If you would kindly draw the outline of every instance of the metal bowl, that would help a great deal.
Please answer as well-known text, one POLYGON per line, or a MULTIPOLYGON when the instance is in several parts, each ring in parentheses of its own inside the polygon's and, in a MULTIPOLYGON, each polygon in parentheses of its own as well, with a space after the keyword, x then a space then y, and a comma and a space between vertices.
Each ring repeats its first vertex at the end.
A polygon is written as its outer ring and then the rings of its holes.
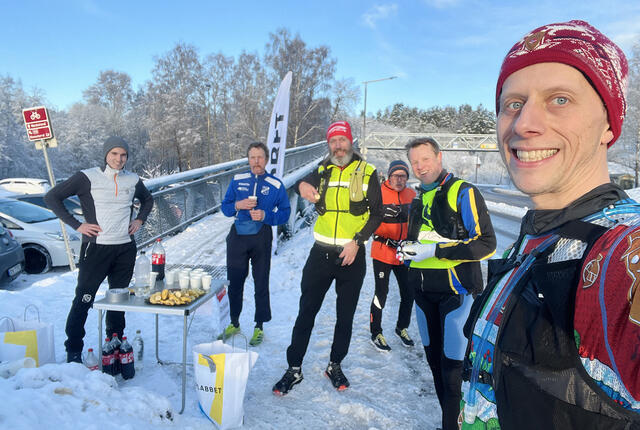
POLYGON ((111 289, 107 290, 106 295, 106 300, 111 303, 124 303, 129 301, 129 295, 130 293, 128 288, 117 288, 115 289, 111 289))

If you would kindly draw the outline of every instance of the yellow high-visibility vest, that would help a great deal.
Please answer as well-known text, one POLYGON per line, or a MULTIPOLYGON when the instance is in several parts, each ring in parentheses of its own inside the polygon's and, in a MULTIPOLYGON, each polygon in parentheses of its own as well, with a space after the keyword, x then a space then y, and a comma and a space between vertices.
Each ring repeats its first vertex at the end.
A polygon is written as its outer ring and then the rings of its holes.
MULTIPOLYGON (((422 202, 423 206, 421 227, 418 236, 418 242, 427 244, 436 242, 424 238, 425 234, 435 230, 431 218, 432 204, 437 192, 440 191, 440 187, 438 187, 422 194, 422 202)), ((452 260, 445 260, 439 259, 434 256, 420 261, 411 260, 410 268, 433 269, 448 269, 459 265, 462 261, 452 260)), ((464 181, 458 178, 449 188, 447 194, 447 201, 451 209, 457 213, 457 198, 460 187, 464 181)))
POLYGON ((354 160, 343 169, 331 164, 327 166, 322 165, 318 167, 318 172, 322 177, 326 168, 331 172, 326 181, 326 191, 324 195, 324 206, 326 211, 318 217, 314 229, 314 237, 316 241, 327 244, 343 246, 354 238, 355 234, 361 230, 369 218, 369 212, 366 199, 370 177, 375 171, 375 167, 362 160, 354 160), (351 201, 349 188, 352 175, 356 173, 356 169, 360 169, 360 173, 364 173, 362 180, 362 189, 365 199, 359 203, 351 201), (365 210, 353 210, 357 206, 365 210), (353 212, 357 213, 363 212, 354 216, 353 212))

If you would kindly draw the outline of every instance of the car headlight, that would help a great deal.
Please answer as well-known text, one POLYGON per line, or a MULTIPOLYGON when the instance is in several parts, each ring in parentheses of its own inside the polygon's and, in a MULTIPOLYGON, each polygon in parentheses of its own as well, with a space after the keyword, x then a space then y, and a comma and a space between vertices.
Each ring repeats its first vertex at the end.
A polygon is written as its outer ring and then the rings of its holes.
POLYGON ((62 234, 58 232, 59 233, 49 232, 45 232, 44 234, 49 237, 55 240, 58 240, 62 241, 64 240, 62 234))
POLYGON ((80 240, 80 236, 76 234, 69 233, 68 236, 70 241, 78 241, 80 240))

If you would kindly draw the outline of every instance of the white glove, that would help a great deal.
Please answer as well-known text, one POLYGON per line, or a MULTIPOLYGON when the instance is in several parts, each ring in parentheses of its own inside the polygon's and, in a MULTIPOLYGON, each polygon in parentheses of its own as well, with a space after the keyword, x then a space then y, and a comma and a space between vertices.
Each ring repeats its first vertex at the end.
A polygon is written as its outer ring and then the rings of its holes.
POLYGON ((435 243, 429 244, 423 244, 418 242, 410 241, 402 243, 397 249, 397 258, 401 261, 408 260, 421 261, 428 258, 435 256, 436 245, 435 243))

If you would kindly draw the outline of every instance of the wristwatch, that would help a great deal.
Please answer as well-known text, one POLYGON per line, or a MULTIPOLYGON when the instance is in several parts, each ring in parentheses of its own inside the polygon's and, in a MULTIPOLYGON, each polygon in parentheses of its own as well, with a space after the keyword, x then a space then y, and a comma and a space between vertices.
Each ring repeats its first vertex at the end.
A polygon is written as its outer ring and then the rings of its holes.
POLYGON ((357 244, 359 246, 364 246, 366 240, 364 239, 363 238, 360 232, 358 232, 353 238, 353 239, 357 244))

